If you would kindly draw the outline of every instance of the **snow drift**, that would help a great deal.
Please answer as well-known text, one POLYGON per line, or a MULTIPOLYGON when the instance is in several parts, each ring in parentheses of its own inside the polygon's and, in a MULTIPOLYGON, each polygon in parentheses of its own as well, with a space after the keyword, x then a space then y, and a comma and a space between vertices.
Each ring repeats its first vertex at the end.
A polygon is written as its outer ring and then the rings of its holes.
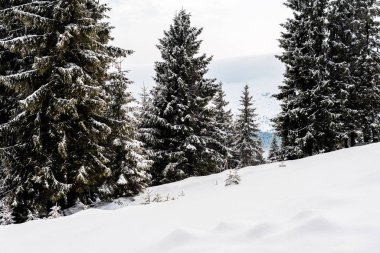
POLYGON ((152 194, 159 194, 171 201, 142 205, 146 196, 138 196, 135 201, 130 203, 125 200, 107 205, 100 209, 90 209, 71 216, 52 220, 39 220, 20 225, 13 225, 0 228, 0 253, 63 253, 74 252, 151 253, 228 253, 275 253, 380 253, 380 143, 340 151, 291 162, 286 162, 286 167, 282 168, 275 164, 247 168, 240 170, 241 185, 225 187, 224 182, 227 172, 206 177, 188 179, 181 182, 151 188, 152 194), (116 209, 122 203, 130 205, 116 209))

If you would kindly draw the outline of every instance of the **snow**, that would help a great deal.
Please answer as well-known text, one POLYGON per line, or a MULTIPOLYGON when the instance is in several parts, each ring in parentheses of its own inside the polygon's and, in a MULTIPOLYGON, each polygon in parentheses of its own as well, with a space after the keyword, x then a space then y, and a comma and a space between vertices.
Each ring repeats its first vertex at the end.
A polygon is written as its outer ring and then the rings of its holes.
POLYGON ((206 177, 192 178, 176 183, 150 188, 152 197, 159 194, 165 199, 169 193, 169 201, 144 205, 145 194, 136 197, 134 202, 124 199, 104 206, 100 209, 89 209, 70 216, 51 220, 32 221, 25 224, 0 227, 0 252, 9 253, 51 253, 83 252, 100 253, 108 252, 119 253, 204 253, 224 253, 228 252, 241 253, 354 253, 358 252, 373 253, 380 253, 380 198, 380 143, 322 155, 296 161, 285 162, 286 167, 279 167, 278 163, 242 169, 239 173, 241 177, 241 184, 228 187, 223 186, 228 172, 206 177))

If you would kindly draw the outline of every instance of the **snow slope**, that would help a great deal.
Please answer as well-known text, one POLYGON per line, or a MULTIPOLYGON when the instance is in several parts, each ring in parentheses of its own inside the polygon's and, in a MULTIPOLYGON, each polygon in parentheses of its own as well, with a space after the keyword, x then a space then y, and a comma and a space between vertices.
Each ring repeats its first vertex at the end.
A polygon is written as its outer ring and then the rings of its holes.
MULTIPOLYGON (((287 167, 283 168, 276 164, 241 169, 242 182, 239 186, 224 187, 223 182, 227 173, 199 178, 193 178, 180 182, 153 188, 153 192, 174 197, 181 195, 177 200, 147 205, 137 205, 143 201, 143 196, 138 196, 133 205, 114 210, 106 210, 94 209, 83 211, 74 215, 54 220, 35 221, 20 225, 14 225, 0 228, 0 253, 65 253, 86 252, 139 253, 262 253, 380 253, 380 144, 375 144, 285 163, 287 167)), ((116 204, 110 204, 103 209, 114 209, 116 204)))

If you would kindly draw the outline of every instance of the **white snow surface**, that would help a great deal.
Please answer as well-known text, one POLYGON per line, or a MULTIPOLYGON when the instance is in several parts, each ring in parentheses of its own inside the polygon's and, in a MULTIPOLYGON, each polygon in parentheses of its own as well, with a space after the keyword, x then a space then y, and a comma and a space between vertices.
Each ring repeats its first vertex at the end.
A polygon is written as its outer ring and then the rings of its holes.
POLYGON ((374 144, 284 163, 287 167, 280 167, 276 164, 245 168, 240 171, 241 185, 224 187, 224 181, 228 172, 206 177, 192 178, 179 182, 152 188, 153 195, 158 193, 164 196, 168 195, 177 199, 166 202, 141 205, 145 195, 138 196, 134 202, 119 200, 127 206, 117 209, 118 203, 109 204, 100 209, 89 209, 70 216, 56 219, 34 221, 19 225, 0 227, 0 253, 76 253, 102 253, 106 252, 121 253, 274 253, 380 253, 380 144, 374 144))

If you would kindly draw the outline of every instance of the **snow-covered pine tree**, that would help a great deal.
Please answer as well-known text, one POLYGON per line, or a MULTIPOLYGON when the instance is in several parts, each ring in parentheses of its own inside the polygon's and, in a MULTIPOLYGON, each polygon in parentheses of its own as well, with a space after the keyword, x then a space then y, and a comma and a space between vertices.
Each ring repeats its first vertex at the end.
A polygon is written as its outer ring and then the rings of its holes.
POLYGON ((273 134, 273 135, 269 151, 268 157, 268 161, 272 163, 277 162, 281 160, 281 152, 279 144, 279 142, 278 138, 276 134, 273 134))
POLYGON ((353 42, 353 47, 352 51, 356 56, 352 58, 351 73, 355 80, 355 85, 351 85, 349 91, 349 98, 347 107, 349 108, 354 119, 347 119, 358 124, 354 127, 363 133, 363 141, 366 143, 373 141, 377 141, 379 137, 379 127, 377 121, 380 110, 380 77, 379 73, 380 65, 380 57, 379 53, 380 43, 380 36, 379 38, 380 26, 379 17, 380 13, 379 2, 374 0, 357 0, 353 1, 354 13, 353 31, 355 35, 353 42))
MULTIPOLYGON (((15 109, 17 101, 16 101, 14 92, 6 86, 0 84, 0 125, 9 121, 14 109, 15 109)), ((15 69, 19 68, 19 61, 17 56, 1 45, 0 46, 0 76, 3 76, 15 69)), ((2 133, 0 128, 0 148, 7 146, 10 141, 12 140, 12 136, 2 133)), ((0 21, 0 39, 7 39, 9 35, 9 26, 8 28, 0 21)), ((8 1, 0 1, 0 10, 5 9, 10 7, 11 3, 8 1)), ((0 174, 1 172, 1 160, 0 158, 0 174)))
POLYGON ((58 218, 62 216, 61 211, 61 207, 56 204, 55 206, 52 206, 50 210, 52 211, 49 212, 49 216, 47 216, 51 219, 55 219, 58 218))
MULTIPOLYGON (((152 162, 152 152, 149 145, 145 142, 144 135, 145 135, 147 134, 143 132, 148 130, 144 127, 149 127, 149 125, 145 119, 147 119, 152 112, 153 107, 152 103, 151 90, 150 90, 143 84, 142 90, 140 94, 139 109, 137 113, 136 114, 139 119, 138 121, 137 132, 137 138, 140 142, 145 151, 146 155, 146 158, 150 160, 151 164, 150 165, 151 168, 152 162)), ((150 171, 149 174, 150 176, 150 171)))
POLYGON ((229 174, 227 174, 227 178, 225 180, 225 184, 226 188, 228 186, 236 185, 240 184, 241 178, 239 174, 238 169, 233 169, 229 171, 229 174))
POLYGON ((225 100, 226 95, 223 89, 223 84, 220 82, 218 86, 218 89, 215 96, 213 101, 215 108, 215 120, 218 125, 220 130, 222 131, 220 135, 223 138, 219 141, 222 143, 228 148, 228 152, 225 158, 224 170, 229 169, 235 168, 237 166, 238 162, 234 157, 233 153, 234 131, 233 116, 231 111, 226 108, 229 103, 225 100))
POLYGON ((217 90, 217 85, 214 79, 205 78, 211 58, 204 55, 198 55, 201 43, 198 37, 203 30, 191 26, 190 15, 183 9, 175 16, 174 21, 169 30, 164 32, 164 38, 160 39, 158 47, 161 53, 162 62, 157 62, 155 66, 156 75, 155 77, 156 85, 153 89, 152 94, 153 98, 151 110, 145 115, 142 131, 143 140, 153 152, 154 163, 151 171, 154 185, 178 180, 195 175, 206 175, 220 170, 225 156, 219 151, 225 149, 218 136, 220 131, 214 120, 214 109, 210 104, 217 90))
POLYGON ((282 141, 282 148, 285 158, 290 159, 294 159, 312 155, 317 153, 334 150, 335 148, 336 137, 339 131, 336 128, 336 113, 331 111, 335 105, 332 101, 334 98, 331 93, 327 92, 325 88, 326 70, 326 39, 328 33, 326 27, 326 9, 328 4, 327 0, 318 1, 306 0, 308 1, 288 0, 286 4, 293 12, 293 17, 283 24, 284 31, 280 40, 280 46, 284 49, 282 55, 277 57, 286 65, 284 85, 280 87, 280 92, 274 96, 281 101, 282 110, 278 117, 274 120, 277 132, 282 141))
POLYGON ((127 56, 127 51, 109 46, 111 27, 104 20, 108 7, 94 0, 20 1, 8 1, 8 7, 0 9, 0 20, 8 36, 0 38, 0 46, 16 56, 18 65, 0 76, 0 85, 12 91, 18 102, 18 106, 11 115, 11 119, 0 126, 1 136, 15 136, 12 141, 0 150, 1 163, 6 165, 6 170, 4 189, 16 222, 25 221, 30 214, 46 217, 50 209, 56 203, 63 208, 73 205, 79 200, 84 203, 89 204, 102 198, 101 188, 112 173, 108 165, 110 161, 105 156, 105 143, 111 131, 104 116, 107 106, 104 96, 104 86, 108 78, 107 69, 116 57, 127 56))
POLYGON ((152 101, 150 93, 150 91, 144 84, 142 88, 142 90, 140 94, 140 111, 141 111, 140 115, 141 115, 145 112, 148 111, 151 105, 152 101))
POLYGON ((15 218, 13 215, 13 211, 10 203, 7 203, 7 198, 4 198, 0 199, 0 225, 10 225, 14 223, 15 223, 15 218))
MULTIPOLYGON (((14 95, 11 90, 4 86, 0 85, 0 124, 4 123, 8 121, 13 107, 15 103, 14 100, 14 95)), ((0 76, 4 76, 8 71, 13 70, 16 58, 11 52, 0 45, 0 76)), ((7 35, 7 31, 4 26, 0 22, 0 39, 6 39, 7 35)), ((4 138, 0 138, 0 141, 6 141, 2 139, 4 138)), ((0 142, 0 148, 2 145, 0 142)), ((0 9, 2 9, 1 7, 0 5, 0 9)))
POLYGON ((327 27, 329 34, 327 42, 328 44, 326 69, 328 74, 326 78, 325 89, 325 93, 329 96, 330 100, 328 101, 331 105, 336 116, 335 121, 335 126, 338 126, 340 134, 336 141, 337 148, 347 147, 356 145, 357 140, 357 121, 356 112, 350 108, 353 101, 350 97, 350 90, 356 89, 357 85, 357 81, 354 76, 352 70, 352 63, 356 61, 358 56, 354 49, 354 45, 357 38, 354 30, 355 16, 354 18, 355 10, 354 1, 348 0, 331 0, 329 4, 327 19, 327 27))
MULTIPOLYGON (((11 140, 12 140, 12 136, 5 134, 0 127, 0 224, 6 224, 13 223, 13 217, 12 212, 9 212, 10 208, 8 207, 4 197, 6 188, 5 183, 6 168, 2 158, 3 157, 2 153, 6 152, 6 148, 11 140), (12 219, 6 218, 8 217, 12 217, 12 219)), ((10 89, 0 84, 0 126, 5 123, 9 121, 12 111, 15 107, 16 103, 14 92, 10 89)), ((4 76, 11 70, 15 68, 17 57, 4 47, 0 45, 0 76, 4 76)), ((8 29, 0 21, 0 39, 6 39, 8 35, 8 29)), ((9 3, 6 3, 6 1, 0 1, 0 10, 4 9, 9 7, 9 3)))
POLYGON ((256 122, 256 117, 255 110, 256 110, 253 106, 253 99, 249 92, 249 87, 247 83, 244 88, 243 94, 241 98, 241 108, 239 109, 240 113, 237 118, 236 127, 234 148, 234 152, 238 155, 239 163, 240 168, 249 166, 253 166, 265 163, 263 155, 262 141, 259 135, 258 125, 256 122))
POLYGON ((306 120, 304 115, 300 118, 301 115, 297 115, 299 106, 296 102, 297 98, 301 91, 300 87, 300 83, 303 83, 302 66, 304 65, 303 60, 303 53, 300 49, 300 47, 307 42, 307 32, 308 28, 305 24, 305 12, 301 1, 293 0, 289 0, 284 4, 293 11, 293 17, 287 20, 282 26, 284 30, 281 35, 280 42, 280 47, 284 49, 282 55, 278 56, 278 59, 285 64, 286 68, 284 76, 285 77, 283 85, 279 87, 280 92, 274 96, 281 101, 281 112, 274 120, 276 130, 282 140, 282 144, 284 155, 288 158, 295 158, 302 157, 302 151, 297 141, 298 135, 298 129, 302 128, 302 123, 306 120))
POLYGON ((136 102, 127 86, 131 83, 126 76, 126 71, 122 71, 121 62, 116 62, 116 71, 111 74, 111 79, 107 87, 108 99, 108 109, 107 118, 111 127, 112 131, 109 142, 111 145, 108 151, 110 154, 112 176, 103 187, 104 191, 114 198, 132 196, 143 191, 149 184, 150 177, 148 173, 151 162, 146 157, 146 153, 141 143, 137 139, 137 132, 138 122, 135 116, 138 107, 132 103, 136 102))

